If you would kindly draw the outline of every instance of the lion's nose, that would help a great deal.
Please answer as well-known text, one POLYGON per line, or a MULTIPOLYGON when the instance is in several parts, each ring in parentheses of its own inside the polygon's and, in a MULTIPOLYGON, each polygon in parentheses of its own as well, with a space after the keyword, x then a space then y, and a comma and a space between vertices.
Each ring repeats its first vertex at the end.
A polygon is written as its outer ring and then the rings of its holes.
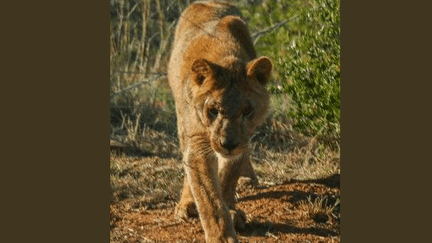
POLYGON ((238 144, 240 143, 233 142, 235 141, 229 140, 224 139, 220 141, 222 142, 220 143, 222 147, 229 151, 231 151, 240 145, 238 144))

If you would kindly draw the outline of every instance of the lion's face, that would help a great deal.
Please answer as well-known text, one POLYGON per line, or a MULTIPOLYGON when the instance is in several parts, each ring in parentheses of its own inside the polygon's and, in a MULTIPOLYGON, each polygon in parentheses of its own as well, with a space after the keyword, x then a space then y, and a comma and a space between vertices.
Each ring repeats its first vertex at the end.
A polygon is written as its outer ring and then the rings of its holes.
POLYGON ((256 122, 254 119, 257 114, 261 114, 264 107, 258 105, 237 88, 233 87, 209 96, 204 104, 202 114, 205 118, 206 124, 208 127, 207 131, 210 139, 210 144, 215 151, 224 157, 234 157, 243 153, 248 145, 248 141, 253 134, 256 126, 256 122))
POLYGON ((203 59, 195 60, 192 70, 194 74, 193 79, 193 87, 191 91, 191 95, 194 99, 197 112, 203 125, 205 126, 212 149, 219 155, 226 158, 234 158, 242 154, 247 148, 249 141, 257 126, 261 124, 265 118, 268 108, 269 96, 265 89, 271 70, 271 64, 268 58, 262 57, 245 64, 240 62, 234 58, 224 60, 224 66, 211 63, 203 59))

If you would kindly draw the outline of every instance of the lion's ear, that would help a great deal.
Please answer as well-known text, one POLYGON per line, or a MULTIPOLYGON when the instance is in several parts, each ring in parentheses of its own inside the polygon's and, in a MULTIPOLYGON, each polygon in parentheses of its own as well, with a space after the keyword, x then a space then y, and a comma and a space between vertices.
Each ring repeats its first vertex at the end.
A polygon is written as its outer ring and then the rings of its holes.
POLYGON ((265 85, 266 85, 270 77, 271 72, 272 68, 272 64, 269 58, 263 56, 249 62, 246 67, 246 73, 248 78, 252 79, 256 79, 260 84, 265 85))
POLYGON ((196 60, 195 60, 192 65, 191 69, 195 75, 194 80, 198 85, 202 85, 202 84, 207 77, 211 74, 211 68, 210 63, 206 60, 201 58, 196 60))

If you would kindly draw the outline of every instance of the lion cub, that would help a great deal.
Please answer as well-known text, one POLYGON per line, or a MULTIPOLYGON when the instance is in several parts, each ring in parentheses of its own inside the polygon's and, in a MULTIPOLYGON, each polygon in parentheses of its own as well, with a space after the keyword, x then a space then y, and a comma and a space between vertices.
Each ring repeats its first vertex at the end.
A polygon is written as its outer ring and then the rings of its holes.
POLYGON ((243 212, 235 209, 235 189, 240 176, 245 175, 257 180, 250 162, 248 143, 255 130, 265 119, 269 104, 269 96, 265 88, 270 76, 272 65, 268 57, 257 57, 253 45, 248 29, 238 9, 228 3, 220 2, 194 2, 181 15, 177 26, 168 68, 169 84, 175 98, 178 123, 178 131, 183 157, 185 173, 184 188, 175 212, 177 218, 189 218, 193 213, 195 203, 205 234, 206 242, 237 242, 234 226, 244 227, 246 218, 243 212))

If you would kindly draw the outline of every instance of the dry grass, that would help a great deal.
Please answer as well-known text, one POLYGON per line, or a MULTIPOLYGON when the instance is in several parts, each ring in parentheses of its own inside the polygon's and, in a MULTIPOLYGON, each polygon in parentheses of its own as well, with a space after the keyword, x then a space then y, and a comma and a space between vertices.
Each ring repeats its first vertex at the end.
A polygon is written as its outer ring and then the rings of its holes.
POLYGON ((176 159, 161 159, 158 157, 153 157, 145 158, 133 157, 111 154, 110 169, 111 203, 119 202, 126 199, 133 199, 135 207, 153 208, 168 205, 172 205, 178 198, 178 193, 181 188, 183 180, 181 165, 176 159))
POLYGON ((340 173, 340 153, 322 145, 314 138, 309 138, 295 132, 288 121, 284 123, 276 119, 269 119, 267 123, 258 131, 256 136, 252 141, 252 147, 254 152, 252 158, 259 178, 262 178, 262 182, 273 184, 295 179, 301 180, 325 178, 331 175, 340 173))
POLYGON ((320 196, 312 200, 312 197, 308 197, 307 201, 300 201, 298 208, 306 214, 312 219, 318 223, 322 223, 339 224, 340 222, 340 197, 328 196, 320 196))
MULTIPOLYGON (((113 197, 117 200, 129 197, 146 197, 148 202, 159 203, 156 199, 158 198, 162 201, 166 199, 177 200, 183 174, 181 164, 181 157, 177 138, 163 131, 156 131, 147 124, 139 125, 140 116, 134 121, 125 119, 123 125, 127 132, 125 136, 119 136, 127 146, 126 155, 111 154, 111 184, 113 197), (170 187, 177 188, 173 191, 170 187), (138 157, 129 156, 133 155, 138 157)), ((253 150, 252 162, 261 184, 266 185, 273 185, 295 180, 310 180, 330 177, 335 174, 340 174, 340 153, 321 146, 315 139, 302 136, 294 132, 291 126, 269 119, 252 140, 251 146, 253 150)))

